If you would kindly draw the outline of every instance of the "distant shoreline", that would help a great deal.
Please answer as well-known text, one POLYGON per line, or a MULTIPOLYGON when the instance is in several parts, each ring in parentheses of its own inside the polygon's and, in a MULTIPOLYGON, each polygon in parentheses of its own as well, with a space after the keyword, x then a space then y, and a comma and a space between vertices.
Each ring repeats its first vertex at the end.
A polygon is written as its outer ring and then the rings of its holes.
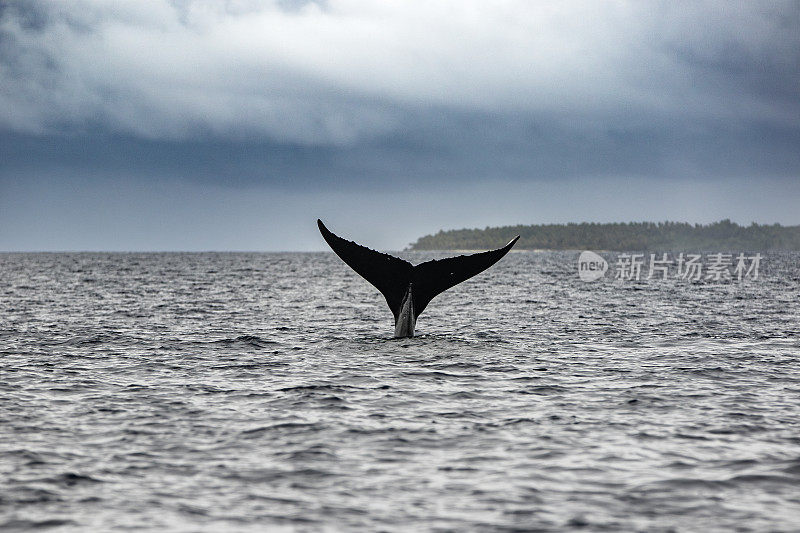
POLYGON ((800 226, 764 225, 754 223, 744 227, 727 219, 706 225, 675 222, 585 223, 524 225, 441 231, 433 235, 426 235, 410 245, 408 251, 428 251, 439 250, 469 252, 498 248, 517 235, 521 236, 514 249, 519 251, 588 250, 636 251, 649 250, 703 250, 800 251, 800 226))

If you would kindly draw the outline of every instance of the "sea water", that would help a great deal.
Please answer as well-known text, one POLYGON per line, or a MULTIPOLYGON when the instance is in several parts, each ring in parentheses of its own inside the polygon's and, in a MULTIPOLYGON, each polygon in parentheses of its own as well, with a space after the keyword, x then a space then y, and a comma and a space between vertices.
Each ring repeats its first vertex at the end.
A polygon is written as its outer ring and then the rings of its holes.
MULTIPOLYGON (((331 253, 92 253, 0 254, 0 529, 73 531, 142 530, 165 531, 501 531, 524 530, 553 531, 798 531, 800 516, 800 254, 764 254, 758 279, 690 282, 680 279, 613 280, 613 273, 591 284, 580 280, 576 266, 578 252, 512 253, 486 272, 436 297, 417 321, 417 338, 393 339, 394 323, 382 296, 331 253)), ((415 263, 447 254, 405 253, 415 263)))

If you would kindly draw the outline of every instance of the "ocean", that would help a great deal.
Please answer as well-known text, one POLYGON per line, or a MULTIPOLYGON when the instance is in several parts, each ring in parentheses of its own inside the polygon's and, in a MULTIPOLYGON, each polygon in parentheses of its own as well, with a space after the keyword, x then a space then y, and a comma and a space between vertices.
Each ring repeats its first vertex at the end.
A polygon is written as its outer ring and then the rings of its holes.
MULTIPOLYGON (((0 253, 0 530, 70 531, 800 531, 800 253, 764 253, 758 278, 689 281, 677 278, 580 280, 576 264, 578 252, 513 252, 488 271, 436 297, 417 321, 417 338, 393 339, 393 318, 381 295, 331 253, 0 253)), ((447 254, 409 251, 401 256, 415 263, 447 254)), ((607 254, 612 271, 617 254, 607 254)))

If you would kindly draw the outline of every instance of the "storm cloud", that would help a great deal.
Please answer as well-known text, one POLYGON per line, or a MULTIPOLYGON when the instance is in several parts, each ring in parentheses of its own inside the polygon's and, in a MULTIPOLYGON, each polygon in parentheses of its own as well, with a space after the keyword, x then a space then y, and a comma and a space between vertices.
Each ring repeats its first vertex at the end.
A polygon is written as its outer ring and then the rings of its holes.
POLYGON ((2 125, 16 131, 40 133, 102 129, 155 139, 216 138, 258 138, 311 145, 347 145, 408 129, 408 113, 441 107, 456 113, 519 114, 570 130, 636 129, 668 124, 731 122, 741 125, 755 122, 796 129, 800 115, 800 43, 798 2, 729 2, 558 2, 389 2, 335 1, 289 6, 282 2, 219 2, 150 0, 125 2, 79 0, 74 2, 21 2, 5 6, 2 13, 2 125))
POLYGON ((21 1, 0 6, 0 185, 9 196, 12 182, 33 179, 119 179, 139 183, 167 180, 190 181, 202 186, 262 187, 291 192, 310 190, 396 192, 409 184, 444 189, 454 184, 529 183, 583 179, 695 180, 718 182, 766 179, 796 182, 800 171, 800 2, 677 2, 383 1, 329 0, 325 2, 157 0, 130 2, 78 0, 71 2, 21 1))

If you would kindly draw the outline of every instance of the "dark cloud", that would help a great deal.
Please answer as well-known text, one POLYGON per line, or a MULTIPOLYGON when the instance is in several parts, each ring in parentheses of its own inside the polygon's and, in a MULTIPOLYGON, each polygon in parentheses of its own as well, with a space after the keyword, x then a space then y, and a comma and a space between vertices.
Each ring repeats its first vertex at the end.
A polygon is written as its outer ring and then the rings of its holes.
POLYGON ((269 185, 285 189, 396 189, 413 185, 438 186, 488 180, 543 181, 586 176, 638 176, 642 179, 720 179, 759 176, 795 179, 800 171, 800 130, 757 124, 731 130, 726 123, 676 124, 669 128, 630 128, 572 129, 551 120, 524 120, 519 117, 499 118, 487 115, 438 113, 422 118, 397 133, 346 146, 281 143, 264 140, 232 141, 211 138, 180 141, 136 138, 129 135, 94 134, 37 136, 28 134, 8 133, 0 135, 0 166, 8 176, 13 171, 58 173, 64 167, 87 176, 117 178, 122 176, 143 181, 175 179, 235 186, 269 185))
POLYGON ((169 2, 113 3, 83 0, 68 4, 28 1, 7 6, 0 14, 0 61, 5 75, 0 95, 0 124, 10 130, 38 133, 104 131, 156 139, 255 139, 311 145, 352 145, 406 130, 408 114, 442 107, 461 114, 520 115, 533 122, 552 115, 569 122, 574 129, 656 129, 686 122, 724 121, 739 128, 755 121, 796 126, 800 118, 800 28, 798 3, 762 2, 627 3, 563 2, 557 8, 546 3, 508 2, 499 6, 482 2, 365 4, 358 2, 169 2))
MULTIPOLYGON (((704 200, 722 206, 717 210, 675 208, 676 217, 723 211, 742 204, 733 184, 770 182, 769 199, 795 198, 800 169, 800 2, 559 2, 385 2, 276 0, 115 2, 82 0, 67 3, 30 0, 0 4, 0 192, 5 204, 35 205, 35 189, 21 187, 20 180, 36 180, 78 202, 68 188, 113 190, 118 180, 138 186, 138 205, 147 212, 146 191, 166 183, 176 191, 190 183, 195 198, 203 198, 202 188, 282 194, 361 194, 384 198, 400 194, 437 195, 462 186, 486 196, 494 184, 504 191, 542 186, 554 194, 553 205, 573 213, 562 201, 576 184, 599 179, 624 200, 635 183, 659 192, 665 181, 680 184, 680 201, 690 202, 689 186, 730 196, 725 202, 704 193, 704 200), (795 192, 781 196, 776 182, 795 192)), ((461 218, 432 203, 428 212, 415 215, 436 224, 461 218)), ((526 212, 522 196, 506 214, 526 212)), ((485 214, 480 223, 499 223, 504 220, 485 214)), ((655 197, 641 190, 627 200, 655 197)), ((472 215, 481 211, 461 196, 472 215)), ((773 214, 761 202, 765 222, 773 214)), ((417 219, 414 228, 430 231, 417 219)))

